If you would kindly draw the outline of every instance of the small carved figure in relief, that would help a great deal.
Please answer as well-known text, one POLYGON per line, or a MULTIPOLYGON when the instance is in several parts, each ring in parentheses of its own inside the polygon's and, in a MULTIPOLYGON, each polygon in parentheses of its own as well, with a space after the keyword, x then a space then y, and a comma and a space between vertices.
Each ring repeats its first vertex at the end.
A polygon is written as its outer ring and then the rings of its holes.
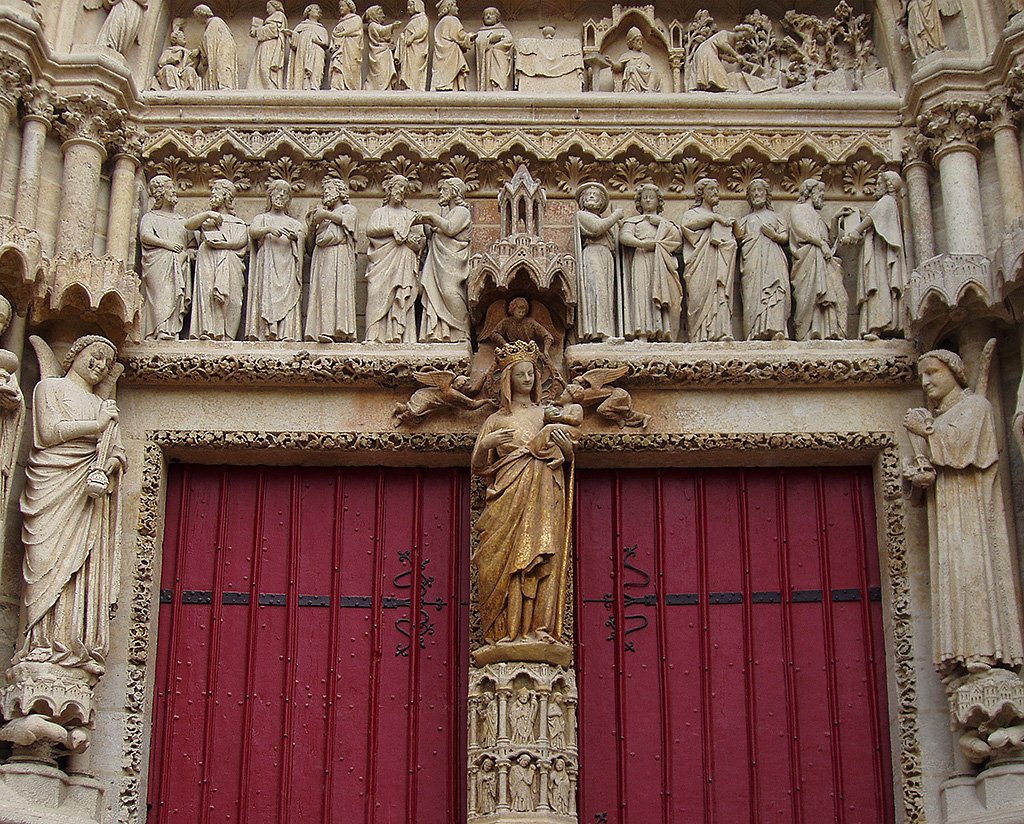
POLYGON ((227 179, 211 180, 210 209, 186 219, 184 228, 197 233, 198 247, 195 264, 190 337, 196 339, 233 340, 237 335, 240 322, 244 282, 244 258, 248 245, 248 230, 245 222, 234 214, 235 185, 227 179))
POLYGON ((509 716, 510 736, 513 744, 532 744, 535 740, 535 727, 537 715, 537 705, 534 698, 527 689, 521 688, 508 708, 509 716))
POLYGON ((550 747, 557 750, 566 749, 566 740, 565 736, 566 728, 562 696, 556 692, 551 694, 547 707, 548 719, 548 736, 550 747))
POLYGON ((947 45, 943 29, 942 16, 955 16, 960 10, 958 0, 904 0, 901 18, 902 28, 901 32, 915 59, 923 57, 933 52, 946 49, 947 45))
POLYGON ((434 29, 434 46, 431 82, 431 89, 435 91, 466 91, 469 69, 465 54, 472 47, 476 35, 467 32, 459 18, 456 0, 441 0, 436 7, 440 18, 434 29))
POLYGON ((694 51, 686 81, 686 89, 716 92, 739 90, 739 75, 726 69, 726 63, 745 66, 750 63, 736 49, 739 37, 736 32, 723 29, 706 38, 694 51))
POLYGON ((156 175, 151 179, 148 189, 153 208, 141 217, 139 229, 139 243, 141 250, 141 289, 143 301, 140 325, 143 338, 149 340, 172 340, 179 337, 191 297, 191 282, 188 257, 189 232, 185 226, 185 219, 175 210, 178 200, 172 179, 165 175, 156 175))
POLYGON ((646 45, 643 34, 638 27, 633 26, 628 31, 626 37, 626 48, 619 60, 612 60, 602 55, 594 55, 597 64, 611 69, 613 73, 621 76, 621 91, 639 93, 660 92, 662 87, 662 78, 645 49, 646 45))
POLYGON ((383 343, 416 343, 415 307, 420 252, 424 244, 424 237, 417 224, 417 213, 404 204, 410 183, 406 177, 396 174, 388 178, 383 185, 385 197, 383 205, 372 212, 366 231, 369 244, 367 270, 366 340, 383 343))
POLYGON ((108 9, 108 13, 97 37, 97 45, 112 49, 123 55, 136 43, 144 12, 148 9, 148 0, 85 0, 84 7, 88 10, 103 8, 108 9))
POLYGON ((476 706, 476 711, 479 721, 477 744, 484 748, 495 746, 497 739, 498 715, 498 702, 494 695, 483 694, 476 706))
POLYGON ((564 92, 582 92, 585 69, 583 57, 582 43, 578 37, 555 38, 555 28, 545 24, 541 29, 541 38, 519 38, 515 48, 515 64, 516 88, 521 91, 531 93, 564 92))
POLYGON ((470 324, 466 287, 469 271, 470 247, 473 229, 471 213, 465 198, 466 184, 458 177, 443 179, 438 185, 441 214, 421 212, 415 221, 430 228, 427 256, 420 279, 423 307, 420 340, 428 342, 453 342, 469 340, 470 324))
POLYGON ((475 392, 469 376, 457 376, 451 371, 415 371, 414 376, 425 388, 416 390, 407 402, 398 402, 393 412, 394 426, 407 425, 418 422, 432 413, 446 407, 474 411, 488 405, 495 405, 491 399, 475 399, 469 396, 475 392))
POLYGON ((608 190, 600 183, 585 183, 577 190, 576 199, 581 208, 575 213, 574 232, 579 283, 577 326, 577 335, 580 342, 601 341, 616 335, 616 268, 615 253, 617 242, 617 227, 625 214, 620 207, 606 214, 609 204, 608 190))
POLYGON ((650 421, 650 416, 634 410, 631 397, 625 389, 608 385, 622 377, 628 372, 628 367, 593 369, 574 379, 566 386, 558 402, 564 404, 572 403, 581 405, 585 409, 595 407, 598 414, 607 420, 620 426, 646 428, 650 421))
POLYGON ((506 91, 512 89, 512 61, 513 37, 508 28, 502 23, 500 11, 494 7, 488 7, 483 10, 482 17, 483 25, 476 34, 475 44, 477 77, 477 88, 481 91, 506 91))
POLYGON ((426 14, 423 0, 408 0, 407 9, 410 18, 402 32, 395 55, 395 59, 399 66, 398 79, 398 88, 416 91, 424 91, 427 86, 429 22, 426 14))
POLYGON ((193 11, 193 16, 205 24, 204 34, 199 51, 198 72, 203 78, 203 87, 210 90, 233 89, 238 88, 237 71, 237 48, 230 29, 223 19, 215 16, 209 6, 200 3, 193 11))
POLYGON ((553 760, 548 778, 549 788, 548 798, 553 811, 558 814, 567 815, 571 814, 571 781, 566 768, 565 758, 557 757, 553 760))
POLYGON ((791 310, 789 267, 785 249, 789 241, 787 222, 772 207, 771 191, 768 182, 762 178, 755 178, 748 183, 746 195, 751 211, 734 225, 735 233, 741 244, 740 262, 744 323, 744 334, 747 340, 782 340, 788 338, 788 321, 791 310))
POLYGON ((902 190, 902 180, 896 172, 884 171, 879 174, 876 190, 877 200, 855 229, 839 240, 844 244, 861 243, 857 272, 857 299, 859 311, 859 333, 866 341, 900 334, 902 330, 903 294, 907 277, 903 229, 900 214, 899 196, 902 190))
POLYGON ((511 808, 513 812, 532 812, 536 810, 536 802, 534 786, 537 772, 537 767, 533 763, 530 755, 523 753, 512 763, 509 769, 509 790, 511 798, 511 808))
POLYGON ((498 347, 514 341, 532 341, 537 344, 544 358, 548 358, 554 339, 551 333, 540 323, 530 315, 530 302, 522 297, 515 297, 509 303, 507 309, 508 314, 503 316, 495 325, 484 330, 481 340, 494 342, 498 347))
MULTIPOLYGON (((332 32, 330 50, 329 87, 333 90, 357 90, 361 88, 361 68, 363 48, 363 23, 356 11, 354 0, 339 0, 339 20, 332 32)), ((394 78, 394 66, 390 43, 391 33, 390 28, 386 36, 388 55, 391 65, 390 79, 394 78)), ((388 88, 391 82, 389 78, 388 88)))
POLYGON ((356 310, 355 301, 357 209, 349 201, 349 188, 342 179, 328 178, 323 181, 321 204, 307 216, 307 233, 313 245, 309 281, 309 294, 304 333, 305 340, 327 343, 334 341, 354 341, 356 337, 356 310))
POLYGON ((304 11, 303 20, 295 27, 291 40, 291 61, 289 69, 289 88, 307 90, 320 90, 323 83, 329 36, 328 31, 321 21, 322 12, 319 5, 311 4, 304 11))
POLYGON ((477 808, 477 815, 487 815, 495 812, 497 805, 497 776, 494 759, 488 756, 481 761, 478 773, 477 808))
POLYGON ((385 23, 384 9, 379 5, 372 5, 365 13, 367 28, 367 73, 364 88, 368 90, 388 90, 392 88, 397 76, 395 51, 392 41, 394 31, 401 25, 400 20, 389 24, 385 23))
POLYGON ((985 671, 993 667, 1018 668, 1024 661, 1015 567, 1007 531, 1002 487, 999 474, 999 450, 992 406, 985 397, 994 339, 985 347, 975 392, 969 388, 964 364, 957 354, 944 350, 925 352, 918 364, 928 408, 909 409, 904 420, 916 456, 904 466, 904 477, 913 489, 927 492, 933 614, 934 663, 944 676, 985 671))
MULTIPOLYGON (((6 349, 0 349, 0 531, 4 528, 11 489, 12 474, 15 468, 24 420, 25 410, 24 398, 19 383, 19 360, 15 353, 6 349)), ((0 335, 6 330, 12 318, 12 306, 6 298, 0 295, 0 335)))
POLYGON ((253 244, 250 263, 246 327, 246 340, 301 340, 301 294, 305 233, 305 225, 287 213, 291 200, 291 185, 286 181, 277 179, 267 183, 267 211, 254 217, 249 229, 249 235, 253 244))
POLYGON ((682 299, 682 287, 679 280, 676 253, 682 244, 680 228, 662 215, 664 200, 661 190, 653 184, 643 184, 637 190, 634 200, 638 214, 623 221, 619 235, 623 253, 622 275, 623 279, 622 300, 623 331, 626 338, 653 341, 671 341, 677 338, 682 299))
POLYGON ((103 674, 109 643, 110 609, 118 597, 116 581, 120 567, 120 478, 126 462, 118 430, 118 408, 113 396, 122 367, 116 363, 116 349, 108 339, 93 334, 75 340, 61 364, 41 337, 31 337, 39 362, 41 378, 33 393, 33 440, 21 502, 25 585, 26 639, 14 662, 52 663, 81 669, 95 675, 103 674))
MULTIPOLYGON (((561 617, 566 595, 568 509, 570 477, 566 477, 565 466, 572 461, 579 428, 569 423, 553 421, 541 403, 541 383, 537 374, 540 352, 535 343, 514 342, 496 350, 496 359, 501 371, 500 408, 487 419, 475 443, 471 461, 472 472, 487 479, 486 505, 475 526, 481 537, 472 559, 478 573, 479 603, 484 639, 489 644, 525 641, 561 645, 561 617)), ((582 416, 581 407, 568 412, 582 416)))
POLYGON ((695 183, 695 204, 680 219, 684 244, 684 276, 686 287, 688 331, 690 341, 732 341, 732 309, 737 243, 733 230, 734 220, 716 211, 720 197, 718 182, 710 178, 703 178, 695 183))
POLYGON ((248 79, 247 87, 251 89, 285 89, 284 69, 287 50, 287 40, 291 33, 281 0, 269 0, 266 7, 266 19, 253 18, 249 36, 257 41, 248 79))
POLYGON ((183 19, 177 18, 173 21, 168 46, 160 55, 156 71, 150 87, 155 90, 198 90, 201 86, 201 81, 197 71, 199 56, 198 50, 187 48, 186 35, 183 26, 183 19))
POLYGON ((796 340, 841 339, 845 337, 848 303, 841 266, 829 241, 829 229, 820 214, 824 204, 825 185, 822 181, 811 178, 801 184, 798 201, 791 209, 789 219, 789 240, 793 261, 791 276, 794 300, 794 330, 796 340))

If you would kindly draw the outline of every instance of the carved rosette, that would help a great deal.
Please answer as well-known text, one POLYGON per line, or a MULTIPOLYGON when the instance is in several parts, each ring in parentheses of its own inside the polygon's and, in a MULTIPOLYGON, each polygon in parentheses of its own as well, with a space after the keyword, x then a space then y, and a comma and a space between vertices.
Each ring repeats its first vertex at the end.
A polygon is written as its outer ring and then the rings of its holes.
POLYGON ((577 693, 573 670, 539 663, 505 663, 471 669, 468 702, 468 809, 470 822, 521 822, 525 824, 569 824, 577 821, 576 790, 579 766, 576 713, 577 693))
POLYGON ((947 688, 952 728, 960 734, 960 747, 967 759, 976 764, 1022 757, 1024 753, 1024 678, 1010 670, 998 668, 965 676, 950 683, 947 688))
POLYGON ((60 318, 78 321, 86 320, 94 322, 114 343, 120 343, 136 328, 141 308, 141 296, 138 278, 123 262, 112 257, 99 257, 75 250, 70 256, 58 255, 44 263, 34 306, 37 321, 60 318))

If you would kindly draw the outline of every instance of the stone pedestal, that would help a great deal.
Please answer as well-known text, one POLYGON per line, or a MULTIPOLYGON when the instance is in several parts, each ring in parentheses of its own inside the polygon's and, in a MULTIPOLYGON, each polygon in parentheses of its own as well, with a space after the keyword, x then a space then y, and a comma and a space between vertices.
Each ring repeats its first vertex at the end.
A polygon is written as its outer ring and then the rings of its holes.
POLYGON ((103 792, 101 783, 91 777, 67 774, 54 766, 12 758, 9 762, 0 766, 0 822, 6 824, 93 824, 102 820, 103 792))

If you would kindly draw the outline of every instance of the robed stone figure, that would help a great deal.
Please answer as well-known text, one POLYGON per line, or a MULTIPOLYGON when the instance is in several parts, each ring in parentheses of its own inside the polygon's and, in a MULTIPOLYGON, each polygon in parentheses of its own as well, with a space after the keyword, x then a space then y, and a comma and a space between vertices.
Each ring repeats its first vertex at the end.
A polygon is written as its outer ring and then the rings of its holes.
POLYGON ((840 262, 829 242, 829 229, 820 214, 824 204, 825 185, 819 180, 810 178, 802 183, 797 204, 792 207, 789 217, 789 239, 793 260, 791 273, 794 301, 794 331, 796 340, 841 339, 845 337, 848 303, 840 262))
POLYGON ((402 32, 395 54, 395 60, 399 64, 398 81, 398 88, 416 91, 424 91, 427 85, 428 59, 429 22, 425 12, 423 0, 408 0, 407 9, 410 18, 402 32))
POLYGON ((140 219, 139 240, 141 251, 141 286, 143 303, 140 324, 143 338, 149 340, 171 340, 179 337, 191 296, 191 281, 188 262, 189 231, 185 227, 185 218, 176 212, 177 197, 172 179, 165 175, 155 175, 150 182, 148 190, 154 207, 140 219))
POLYGON ((340 341, 354 341, 356 336, 356 311, 355 302, 357 209, 349 201, 349 194, 347 184, 339 179, 324 179, 321 204, 307 218, 308 233, 313 245, 309 282, 309 297, 304 334, 306 340, 323 342, 340 341))
POLYGON ((765 179, 756 178, 747 185, 747 196, 750 212, 736 223, 735 232, 740 242, 741 293, 743 305, 744 335, 747 340, 780 340, 788 337, 788 322, 791 310, 789 267, 785 249, 789 241, 788 226, 780 214, 773 209, 769 184, 765 179))
POLYGON ((580 207, 574 217, 574 240, 579 282, 577 318, 577 335, 580 342, 601 341, 616 335, 616 257, 618 225, 624 216, 623 209, 617 208, 608 213, 609 197, 606 188, 601 183, 585 183, 578 189, 576 197, 580 207))
POLYGON ((439 204, 442 214, 420 213, 420 221, 433 229, 428 240, 428 252, 420 279, 423 307, 420 340, 426 342, 453 342, 469 340, 470 324, 466 285, 469 274, 470 247, 473 229, 470 209, 465 201, 466 185, 460 178, 447 178, 439 184, 439 204))
POLYGON ((475 42, 477 77, 477 89, 481 91, 505 91, 512 88, 512 53, 514 42, 511 32, 501 21, 500 11, 494 7, 487 7, 482 14, 483 26, 478 30, 475 42))
POLYGON ((684 277, 686 285, 688 332, 690 341, 709 341, 732 340, 732 307, 737 244, 733 231, 733 219, 718 212, 719 184, 709 177, 698 181, 695 186, 695 204, 680 218, 684 245, 684 277))

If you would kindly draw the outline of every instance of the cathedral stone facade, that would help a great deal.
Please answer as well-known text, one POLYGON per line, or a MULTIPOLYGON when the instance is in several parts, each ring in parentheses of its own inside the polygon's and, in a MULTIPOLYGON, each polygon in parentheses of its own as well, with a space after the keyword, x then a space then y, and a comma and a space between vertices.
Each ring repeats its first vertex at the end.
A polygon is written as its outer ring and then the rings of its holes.
POLYGON ((356 4, 351 0, 0 0, 0 731, 0 822, 90 824, 359 821, 368 824, 624 824, 634 822, 1024 822, 1024 682, 1019 548, 1024 538, 1024 221, 1024 14, 1017 0, 814 0, 798 9, 742 3, 645 5, 576 0, 356 4))

